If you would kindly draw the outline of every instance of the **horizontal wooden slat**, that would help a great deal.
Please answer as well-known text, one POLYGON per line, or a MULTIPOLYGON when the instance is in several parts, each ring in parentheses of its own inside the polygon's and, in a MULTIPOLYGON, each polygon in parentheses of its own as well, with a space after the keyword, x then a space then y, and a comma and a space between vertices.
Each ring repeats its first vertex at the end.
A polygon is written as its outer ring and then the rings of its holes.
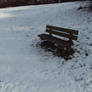
POLYGON ((46 28, 49 29, 56 30, 64 32, 69 33, 76 35, 78 35, 78 31, 76 30, 64 28, 53 26, 47 25, 46 28))
POLYGON ((71 38, 73 40, 77 40, 77 36, 73 36, 72 34, 72 36, 69 34, 62 33, 51 30, 46 30, 46 32, 57 35, 62 36, 67 38, 71 38))

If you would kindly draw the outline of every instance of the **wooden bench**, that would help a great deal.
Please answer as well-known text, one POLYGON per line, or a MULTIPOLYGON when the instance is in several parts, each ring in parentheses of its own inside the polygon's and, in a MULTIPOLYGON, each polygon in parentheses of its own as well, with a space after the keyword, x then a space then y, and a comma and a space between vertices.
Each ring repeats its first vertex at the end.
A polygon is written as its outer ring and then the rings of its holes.
POLYGON ((79 31, 70 29, 64 28, 59 27, 48 25, 47 24, 46 29, 47 34, 42 34, 38 35, 42 41, 43 40, 48 41, 54 43, 56 46, 57 47, 60 49, 69 49, 73 44, 73 40, 77 40, 78 36, 78 32, 79 31))

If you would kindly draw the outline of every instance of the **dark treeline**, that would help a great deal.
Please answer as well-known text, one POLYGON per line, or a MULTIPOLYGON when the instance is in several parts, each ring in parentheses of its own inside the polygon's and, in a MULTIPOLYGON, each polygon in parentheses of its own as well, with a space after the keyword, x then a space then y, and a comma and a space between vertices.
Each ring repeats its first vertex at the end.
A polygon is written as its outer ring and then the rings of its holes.
POLYGON ((1 8, 6 7, 20 6, 23 5, 21 6, 28 5, 33 5, 44 4, 57 3, 67 2, 74 1, 84 1, 82 0, 0 0, 0 6, 1 8))

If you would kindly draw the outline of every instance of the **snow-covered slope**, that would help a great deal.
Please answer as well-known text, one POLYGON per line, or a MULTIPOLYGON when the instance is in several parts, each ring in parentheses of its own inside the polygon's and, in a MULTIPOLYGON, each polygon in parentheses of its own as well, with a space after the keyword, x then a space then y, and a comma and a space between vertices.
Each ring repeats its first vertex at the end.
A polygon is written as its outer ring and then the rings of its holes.
POLYGON ((80 5, 81 4, 74 2, 76 3, 71 3, 48 5, 35 6, 23 7, 10 8, 4 9, 0 9, 0 81, 1 79, 0 86, 0 92, 91 92, 92 90, 92 59, 91 61, 92 55, 92 17, 91 19, 92 13, 88 13, 87 11, 77 10, 77 9, 80 5), (57 26, 71 28, 79 30, 79 37, 78 41, 80 42, 75 42, 75 49, 77 48, 78 51, 75 54, 73 59, 66 61, 62 58, 57 57, 55 56, 50 52, 46 52, 42 49, 41 48, 36 46, 36 43, 40 41, 40 40, 37 36, 38 34, 43 33, 45 32, 45 28, 46 24, 55 25, 57 26), (84 55, 88 53, 88 56, 84 55))

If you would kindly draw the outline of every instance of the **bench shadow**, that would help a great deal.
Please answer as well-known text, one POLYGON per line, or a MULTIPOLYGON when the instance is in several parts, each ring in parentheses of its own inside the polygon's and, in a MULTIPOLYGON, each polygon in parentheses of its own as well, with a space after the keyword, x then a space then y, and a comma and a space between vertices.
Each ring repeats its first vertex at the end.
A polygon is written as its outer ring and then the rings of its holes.
POLYGON ((54 43, 47 41, 43 41, 39 43, 38 42, 38 46, 39 46, 43 49, 45 50, 43 51, 49 52, 49 51, 53 53, 53 55, 64 58, 66 60, 72 59, 72 57, 75 52, 73 48, 71 47, 68 49, 67 49, 63 47, 63 49, 61 46, 61 49, 57 47, 54 43))

